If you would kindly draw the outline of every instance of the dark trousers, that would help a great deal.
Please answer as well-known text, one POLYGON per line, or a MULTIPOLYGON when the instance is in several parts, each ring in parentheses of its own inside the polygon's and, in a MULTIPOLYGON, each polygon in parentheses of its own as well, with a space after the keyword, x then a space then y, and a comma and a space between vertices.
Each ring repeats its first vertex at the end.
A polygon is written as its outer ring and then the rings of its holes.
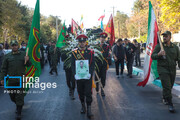
POLYGON ((121 64, 121 76, 123 74, 124 66, 124 59, 119 59, 115 62, 116 70, 116 75, 119 75, 119 64, 121 64))
POLYGON ((79 98, 82 104, 83 103, 85 102, 85 98, 86 100, 87 106, 91 105, 92 101, 92 78, 89 80, 82 80, 84 79, 80 80, 77 80, 77 89, 79 96, 79 98))
MULTIPOLYGON (((14 91, 11 93, 12 92, 9 93, 12 103, 13 101, 16 105, 20 106, 23 106, 24 104, 24 95, 26 94, 23 93, 24 89, 22 88, 8 88, 9 91, 14 91)), ((20 83, 13 83, 9 81, 8 84, 8 86, 19 86, 20 83)))
POLYGON ((136 53, 135 56, 136 67, 137 66, 141 66, 141 64, 140 53, 136 53), (138 63, 139 63, 139 64, 138 65, 138 63))
POLYGON ((52 59, 51 57, 51 71, 49 72, 56 72, 57 74, 57 59, 52 58, 54 59, 52 59))
MULTIPOLYGON (((106 81, 106 74, 107 68, 107 64, 105 61, 103 64, 99 66, 99 72, 97 69, 96 71, 98 75, 101 80, 102 85, 104 88, 106 81)), ((96 76, 95 74, 95 81, 99 81, 98 80, 96 76)), ((97 86, 99 86, 98 82, 96 85, 97 86)))
POLYGON ((48 58, 50 69, 52 65, 50 56, 48 54, 48 58))
POLYGON ((75 80, 73 76, 72 77, 72 73, 71 69, 66 69, 65 72, 66 76, 66 80, 68 88, 72 90, 76 89, 75 88, 75 80))
POLYGON ((57 73, 57 66, 53 64, 52 64, 50 72, 54 72, 57 73))
POLYGON ((176 73, 168 73, 170 74, 165 73, 164 74, 160 74, 159 76, 162 84, 163 90, 163 98, 168 99, 172 99, 172 94, 171 91, 172 93, 172 88, 174 84, 176 73))
POLYGON ((131 75, 132 75, 133 67, 134 56, 127 58, 127 66, 128 74, 131 75))

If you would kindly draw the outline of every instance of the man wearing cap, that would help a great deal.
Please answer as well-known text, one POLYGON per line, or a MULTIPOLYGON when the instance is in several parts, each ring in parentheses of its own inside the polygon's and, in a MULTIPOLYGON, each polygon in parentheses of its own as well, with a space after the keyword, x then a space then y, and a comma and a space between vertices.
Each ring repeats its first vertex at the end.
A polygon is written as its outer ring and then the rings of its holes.
MULTIPOLYGON (((101 95, 104 96, 105 96, 104 90, 103 89, 105 87, 106 79, 106 72, 108 68, 108 60, 107 60, 109 53, 110 47, 106 42, 105 40, 107 36, 107 33, 103 32, 100 34, 100 42, 101 52, 104 58, 103 62, 102 64, 100 60, 98 63, 98 66, 99 70, 96 70, 96 71, 98 75, 101 80, 101 83, 103 88, 102 87, 101 90, 101 95)), ((99 83, 96 83, 96 89, 98 95, 99 92, 99 83)), ((95 80, 98 81, 97 77, 95 77, 95 80)))
POLYGON ((57 59, 58 59, 56 47, 56 42, 54 41, 52 41, 52 44, 50 48, 49 49, 50 56, 51 58, 51 62, 52 66, 51 64, 51 69, 49 73, 50 73, 52 76, 54 71, 56 74, 57 75, 58 75, 57 68, 57 59))
POLYGON ((22 40, 20 51, 26 51, 26 43, 23 41, 22 40))
MULTIPOLYGON (((65 53, 61 54, 61 60, 65 63, 63 64, 63 68, 65 71, 67 85, 69 89, 69 95, 73 101, 75 99, 74 95, 75 85, 75 80, 73 76, 72 75, 72 69, 70 65, 70 67, 66 65, 68 64, 66 59, 69 57, 71 57, 71 54, 68 54, 65 53)), ((67 35, 65 36, 66 42, 67 45, 67 41, 70 41, 70 39, 69 35, 67 35)), ((64 47, 66 47, 65 45, 64 47)))
POLYGON ((136 49, 134 45, 135 44, 130 43, 128 39, 126 37, 124 41, 125 41, 125 47, 126 59, 128 72, 127 77, 128 75, 131 79, 132 77, 133 66, 134 58, 134 53, 136 49))
POLYGON ((176 62, 178 62, 178 66, 180 69, 180 57, 179 48, 169 40, 171 40, 171 32, 169 31, 167 31, 162 34, 163 36, 163 40, 164 42, 162 43, 164 48, 164 51, 161 51, 161 49, 160 44, 157 44, 151 56, 151 57, 153 60, 157 60, 157 70, 162 84, 163 90, 163 103, 166 105, 168 105, 168 108, 170 112, 175 112, 172 101, 172 95, 171 90, 172 92, 172 87, 173 87, 176 75, 176 62), (164 56, 166 57, 163 57, 164 56))
MULTIPOLYGON (((18 48, 19 50, 18 42, 16 40, 12 40, 11 44, 12 50, 13 51, 5 55, 2 65, 1 70, 0 76, 1 84, 4 84, 4 77, 8 75, 11 76, 21 76, 25 75, 25 70, 27 65, 29 67, 31 65, 31 61, 30 63, 29 58, 24 51, 19 51, 18 48)), ((24 95, 23 93, 24 89, 22 88, 8 88, 8 90, 13 91, 15 92, 9 94, 11 99, 16 105, 16 107, 17 119, 21 118, 21 114, 22 108, 24 104, 24 95), (14 91, 15 90, 17 91, 14 91), (17 92, 18 91, 20 92, 17 92)), ((20 84, 20 80, 16 78, 12 78, 10 79, 6 78, 7 82, 8 80, 8 85, 5 86, 19 86, 20 84)))
POLYGON ((80 113, 85 114, 86 112, 85 101, 86 99, 87 109, 87 117, 90 118, 94 115, 92 114, 91 110, 92 96, 92 76, 93 76, 95 60, 94 59, 94 51, 86 47, 86 42, 88 38, 88 37, 82 34, 83 35, 79 35, 76 39, 78 40, 79 47, 76 49, 72 51, 72 65, 71 63, 72 69, 72 74, 75 78, 77 81, 77 89, 82 106, 80 113), (77 79, 76 75, 74 74, 77 72, 75 68, 77 67, 76 64, 76 60, 88 60, 89 68, 89 75, 87 79, 77 79))

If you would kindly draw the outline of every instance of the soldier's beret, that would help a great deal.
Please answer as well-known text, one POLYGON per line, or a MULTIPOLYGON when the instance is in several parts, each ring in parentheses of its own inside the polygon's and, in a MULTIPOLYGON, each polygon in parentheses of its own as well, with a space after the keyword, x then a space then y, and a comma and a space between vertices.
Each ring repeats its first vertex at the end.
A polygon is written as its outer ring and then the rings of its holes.
POLYGON ((14 45, 18 45, 18 44, 17 40, 12 40, 10 44, 12 45, 10 46, 14 45))
POLYGON ((105 38, 108 36, 107 33, 103 32, 101 34, 100 32, 100 37, 105 38))
POLYGON ((80 42, 82 41, 86 41, 88 38, 86 35, 82 34, 80 35, 78 35, 76 39, 80 42))

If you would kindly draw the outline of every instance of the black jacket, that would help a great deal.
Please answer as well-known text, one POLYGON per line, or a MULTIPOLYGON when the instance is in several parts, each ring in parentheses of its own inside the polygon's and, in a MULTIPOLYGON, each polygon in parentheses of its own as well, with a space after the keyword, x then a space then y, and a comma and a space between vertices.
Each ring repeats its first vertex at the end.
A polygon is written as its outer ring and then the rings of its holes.
POLYGON ((117 44, 115 45, 114 46, 112 50, 112 54, 114 55, 119 59, 124 59, 125 57, 125 49, 123 45, 118 46, 117 44))
POLYGON ((129 44, 125 45, 125 50, 127 58, 129 58, 134 56, 134 53, 136 49, 135 45, 131 43, 127 43, 129 44), (133 49, 133 51, 130 50, 133 49))

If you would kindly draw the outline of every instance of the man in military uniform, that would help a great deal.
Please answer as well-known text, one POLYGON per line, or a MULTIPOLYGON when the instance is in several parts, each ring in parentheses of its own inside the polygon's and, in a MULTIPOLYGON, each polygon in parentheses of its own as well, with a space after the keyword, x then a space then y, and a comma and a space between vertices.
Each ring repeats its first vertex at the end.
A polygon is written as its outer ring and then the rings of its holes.
POLYGON ((57 56, 56 43, 57 42, 53 41, 51 47, 50 46, 49 51, 51 59, 51 63, 52 63, 50 72, 49 72, 52 76, 53 72, 57 73, 55 74, 58 75, 57 68, 57 56))
MULTIPOLYGON (((107 38, 107 33, 103 32, 100 34, 100 42, 101 52, 104 58, 103 63, 100 61, 98 61, 98 66, 99 70, 96 70, 96 71, 98 75, 101 80, 101 83, 103 88, 102 87, 101 90, 101 95, 104 96, 105 96, 104 90, 103 89, 105 87, 106 79, 106 72, 108 68, 108 61, 107 59, 109 54, 110 46, 105 42, 106 36, 107 38)), ((96 83, 96 90, 98 94, 99 92, 99 83, 96 83)), ((98 81, 97 75, 95 78, 96 81, 98 81)))
MULTIPOLYGON (((4 80, 3 80, 5 76, 9 75, 10 76, 21 76, 25 75, 25 67, 31 65, 31 61, 30 63, 29 58, 24 51, 19 51, 18 48, 19 50, 18 42, 15 40, 14 39, 11 43, 12 50, 13 51, 5 55, 2 65, 1 70, 0 76, 1 84, 4 84, 4 80)), ((16 105, 17 120, 21 118, 21 114, 22 108, 24 104, 24 95, 23 93, 24 89, 22 88, 8 88, 9 91, 13 90, 14 92, 9 94, 11 99, 16 105), (17 91, 14 91, 15 90, 17 91)), ((8 85, 6 86, 19 86, 20 84, 20 80, 18 78, 8 79, 7 77, 8 85)))
MULTIPOLYGON (((73 76, 72 75, 72 68, 67 66, 68 63, 67 63, 66 59, 68 59, 68 57, 71 57, 71 54, 69 54, 63 53, 65 54, 61 54, 61 60, 64 62, 63 67, 64 71, 65 69, 66 79, 67 85, 69 89, 69 95, 70 95, 72 100, 76 99, 75 98, 74 96, 75 84, 75 80, 73 76)), ((70 39, 69 35, 67 35, 65 36, 66 40, 67 41, 71 40, 70 39)))
POLYGON ((163 103, 167 105, 168 105, 170 113, 175 111, 173 106, 172 99, 172 95, 171 91, 174 84, 176 73, 176 63, 178 60, 178 66, 180 69, 180 57, 179 48, 174 44, 170 41, 171 37, 171 32, 169 31, 167 31, 162 34, 163 36, 163 40, 164 42, 162 43, 164 48, 164 51, 161 51, 161 49, 160 44, 157 44, 151 56, 151 57, 153 60, 157 60, 157 70, 162 84, 163 90, 163 103), (163 57, 164 56, 166 57, 163 57))
POLYGON ((136 49, 134 45, 135 44, 130 43, 128 39, 126 37, 124 41, 125 41, 125 50, 126 56, 127 68, 128 72, 127 77, 128 75, 131 79, 132 77, 133 66, 134 58, 134 53, 136 49))
POLYGON ((90 118, 94 115, 92 114, 91 110, 92 96, 92 79, 94 68, 94 62, 95 64, 94 55, 94 51, 86 47, 86 41, 88 38, 88 37, 82 34, 83 35, 80 35, 76 38, 79 42, 79 48, 76 49, 72 51, 72 65, 71 63, 72 69, 72 73, 75 78, 77 81, 77 88, 80 100, 82 105, 81 112, 83 115, 86 111, 85 102, 86 99, 87 109, 87 117, 90 118), (78 67, 74 64, 76 64, 76 60, 88 60, 89 68, 89 73, 90 73, 88 78, 86 79, 80 79, 80 80, 76 78, 75 73, 77 72, 75 68, 78 67))

